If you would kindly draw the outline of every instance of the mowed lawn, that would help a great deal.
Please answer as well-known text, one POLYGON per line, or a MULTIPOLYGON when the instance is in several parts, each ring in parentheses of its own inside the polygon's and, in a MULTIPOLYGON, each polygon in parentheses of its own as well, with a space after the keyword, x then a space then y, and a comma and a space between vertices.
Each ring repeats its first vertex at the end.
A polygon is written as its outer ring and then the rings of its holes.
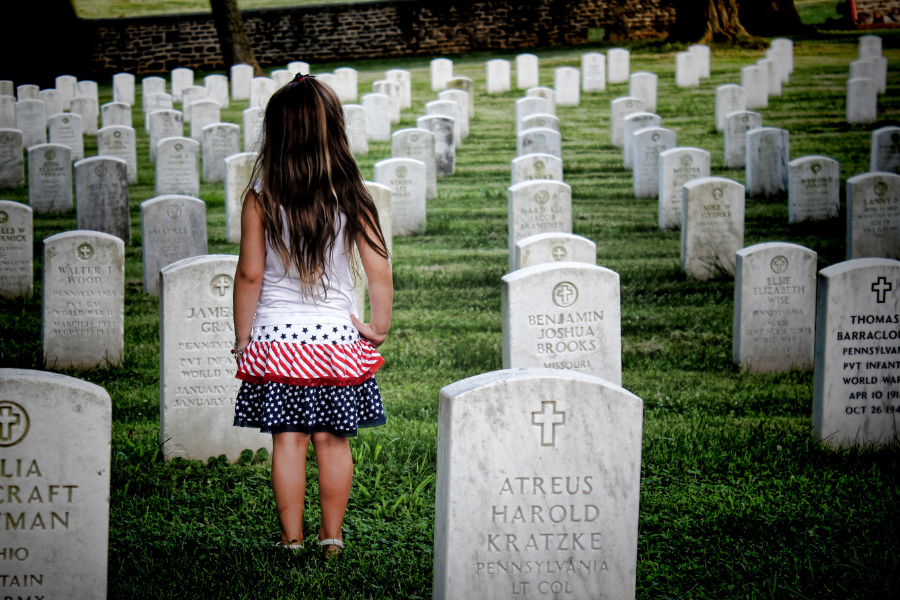
MULTIPOLYGON (((478 92, 470 135, 457 154, 457 174, 439 180, 439 197, 429 201, 426 235, 394 239, 395 307, 393 329, 382 349, 387 361, 379 375, 389 419, 386 426, 364 432, 351 443, 357 471, 344 531, 349 546, 339 560, 325 562, 313 548, 295 558, 272 546, 278 534, 267 459, 229 465, 216 460, 163 462, 159 454, 159 302, 142 292, 139 203, 154 196, 154 177, 139 103, 132 112, 138 132, 140 180, 131 190, 132 245, 126 249, 126 351, 123 365, 70 374, 103 385, 113 397, 113 458, 109 568, 110 598, 430 598, 431 592, 438 392, 446 384, 501 367, 500 279, 507 271, 507 190, 515 147, 514 102, 524 91, 486 96, 484 60, 509 54, 454 56, 456 74, 474 78, 478 92)), ((693 282, 680 273, 680 233, 657 230, 657 200, 633 198, 631 176, 609 139, 609 101, 628 92, 621 83, 602 93, 583 94, 579 108, 560 107, 565 180, 573 189, 574 232, 596 241, 598 262, 621 275, 624 386, 645 400, 637 591, 638 598, 893 598, 900 583, 900 447, 829 450, 811 439, 812 373, 745 375, 732 364, 733 279, 693 282)), ((879 99, 879 123, 852 127, 844 122, 845 84, 858 36, 835 34, 796 41, 793 79, 763 112, 764 124, 791 131, 791 158, 820 153, 840 160, 842 180, 868 170, 870 131, 900 119, 900 35, 884 34, 885 53, 891 64, 887 93, 879 99)), ((724 169, 723 138, 713 127, 715 86, 740 82, 740 67, 762 57, 762 51, 713 48, 711 78, 692 91, 674 87, 674 46, 632 45, 632 71, 647 70, 659 74, 659 115, 683 145, 710 150, 713 174, 744 182, 744 171, 724 169)), ((76 227, 73 213, 35 219, 35 297, 0 303, 0 365, 40 370, 41 239, 76 227)), ((820 269, 845 259, 845 218, 789 226, 787 199, 746 199, 745 245, 777 240, 802 244, 818 252, 820 269)), ((313 73, 346 65, 359 68, 362 94, 389 68, 409 68, 413 75, 413 107, 394 128, 411 127, 435 94, 430 89, 427 58, 315 64, 313 73)), ((210 253, 238 253, 226 240, 223 186, 203 183, 200 196, 208 203, 210 253)), ((552 86, 554 67, 579 65, 581 53, 601 46, 541 50, 541 83, 552 86)), ((310 461, 307 533, 318 527, 317 467, 310 461)), ((360 172, 370 180, 374 163, 391 155, 389 143, 370 143, 370 154, 359 158, 360 172)), ((223 111, 223 119, 240 124, 244 100, 223 111)), ((4 191, 1 198, 27 202, 27 189, 4 191)), ((110 81, 100 81, 101 103, 112 100, 110 81)), ((86 137, 86 155, 96 155, 96 139, 86 137)))

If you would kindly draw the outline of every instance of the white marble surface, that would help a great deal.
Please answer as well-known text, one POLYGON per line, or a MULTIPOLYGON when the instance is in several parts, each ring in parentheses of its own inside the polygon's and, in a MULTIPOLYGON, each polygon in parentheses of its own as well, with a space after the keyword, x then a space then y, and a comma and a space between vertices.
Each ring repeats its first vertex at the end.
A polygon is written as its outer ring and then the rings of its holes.
POLYGON ((745 187, 738 182, 720 177, 709 177, 690 181, 683 186, 681 241, 681 268, 691 277, 701 280, 733 275, 735 268, 735 253, 744 247, 745 187))
POLYGON ((0 255, 0 297, 13 298, 22 296, 31 297, 33 293, 33 208, 18 202, 0 200, 0 227, 3 231, 3 251, 0 255))
POLYGON ((374 163, 374 178, 375 182, 388 187, 392 192, 391 214, 392 218, 392 231, 394 236, 406 236, 424 233, 426 228, 426 165, 421 161, 409 158, 392 158, 374 163))
POLYGON ((70 147, 60 144, 40 144, 28 148, 29 166, 29 179, 28 184, 29 204, 37 213, 44 213, 63 212, 71 210, 73 206, 73 172, 71 152, 70 147))
POLYGON ((250 181, 254 165, 258 155, 256 152, 245 152, 232 155, 225 159, 225 199, 226 221, 226 239, 232 243, 239 243, 241 238, 241 215, 244 193, 250 181))
POLYGON ((183 137, 162 138, 157 145, 156 178, 156 195, 177 194, 198 197, 199 193, 200 165, 200 144, 192 139, 183 137))
POLYGON ((138 172, 137 161, 137 151, 136 132, 132 127, 121 125, 110 125, 99 130, 97 134, 98 156, 109 156, 119 158, 125 161, 128 184, 136 184, 138 172))
POLYGON ((798 158, 789 163, 789 222, 794 223, 810 220, 824 220, 838 217, 840 208, 840 166, 837 161, 828 157, 812 155, 798 158))
POLYGON ((159 273, 161 269, 170 264, 189 257, 205 255, 208 251, 206 215, 206 204, 201 199, 180 195, 168 195, 152 198, 140 204, 142 248, 143 280, 144 292, 155 295, 159 295, 159 273))
POLYGON ((418 160, 424 163, 426 167, 426 199, 437 198, 437 172, 435 152, 435 136, 431 131, 417 128, 409 128, 397 131, 392 134, 392 149, 391 154, 392 158, 410 158, 418 160))
POLYGON ((660 229, 679 229, 681 225, 681 215, 684 184, 692 180, 710 176, 711 162, 710 153, 704 149, 689 147, 677 147, 659 153, 659 188, 658 221, 660 229))
POLYGON ((131 238, 129 193, 127 177, 127 164, 125 160, 110 156, 97 156, 74 162, 75 201, 78 229, 105 232, 122 239, 126 244, 130 244, 131 238))
POLYGON ((581 236, 557 232, 538 234, 521 239, 515 244, 514 270, 547 263, 564 262, 572 262, 596 265, 596 244, 592 241, 581 236))
POLYGON ((790 132, 784 129, 769 127, 762 127, 748 131, 746 135, 746 182, 747 194, 752 197, 772 197, 786 194, 788 190, 790 151, 790 132))
POLYGON ((644 101, 638 98, 629 96, 617 98, 611 101, 610 116, 610 139, 613 146, 623 148, 624 146, 624 118, 629 115, 638 112, 643 112, 646 110, 644 101))
POLYGON ((847 259, 874 258, 900 259, 900 176, 892 173, 867 173, 848 178, 846 186, 847 230, 847 259))
POLYGON ((521 182, 511 186, 508 190, 509 265, 510 270, 514 270, 515 245, 519 240, 540 233, 557 232, 572 233, 572 194, 571 187, 563 182, 544 179, 521 182))
POLYGON ((511 161, 511 169, 512 185, 526 181, 538 179, 550 179, 559 181, 563 181, 563 165, 562 160, 557 157, 547 154, 527 154, 516 158, 511 161))

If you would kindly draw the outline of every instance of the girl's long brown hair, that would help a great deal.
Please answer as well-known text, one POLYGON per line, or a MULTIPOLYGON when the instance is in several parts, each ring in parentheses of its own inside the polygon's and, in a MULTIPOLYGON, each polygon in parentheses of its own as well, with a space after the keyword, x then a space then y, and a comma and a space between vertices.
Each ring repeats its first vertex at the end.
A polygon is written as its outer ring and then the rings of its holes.
POLYGON ((259 153, 250 180, 262 184, 257 195, 267 241, 289 273, 294 268, 299 275, 302 293, 313 298, 327 288, 325 266, 334 250, 339 224, 339 214, 344 213, 347 239, 360 245, 366 243, 384 258, 388 256, 376 209, 349 148, 340 101, 330 87, 308 76, 287 84, 272 96, 266 109, 259 153), (286 228, 288 244, 282 237, 286 228))

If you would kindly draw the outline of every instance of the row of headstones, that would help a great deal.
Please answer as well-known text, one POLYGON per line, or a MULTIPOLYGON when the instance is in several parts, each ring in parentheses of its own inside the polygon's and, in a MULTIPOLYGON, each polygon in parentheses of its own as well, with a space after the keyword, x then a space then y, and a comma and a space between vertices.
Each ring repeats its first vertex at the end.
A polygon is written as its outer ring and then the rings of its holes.
POLYGON ((882 41, 880 36, 868 35, 860 38, 858 46, 858 59, 850 63, 849 76, 847 82, 846 109, 846 119, 848 123, 855 124, 874 123, 877 119, 877 111, 878 95, 886 93, 888 66, 888 59, 882 55, 882 41))

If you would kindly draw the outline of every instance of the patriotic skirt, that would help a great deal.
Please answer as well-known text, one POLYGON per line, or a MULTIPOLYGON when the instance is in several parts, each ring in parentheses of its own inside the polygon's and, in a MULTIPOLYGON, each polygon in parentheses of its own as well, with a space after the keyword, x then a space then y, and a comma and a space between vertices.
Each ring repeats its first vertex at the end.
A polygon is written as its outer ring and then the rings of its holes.
POLYGON ((235 403, 235 426, 258 428, 263 433, 298 432, 309 434, 322 431, 345 437, 356 436, 358 428, 378 426, 386 422, 381 396, 374 374, 385 361, 371 343, 360 336, 353 326, 323 322, 318 324, 284 324, 253 327, 250 343, 239 361, 236 377, 243 381, 235 403))

